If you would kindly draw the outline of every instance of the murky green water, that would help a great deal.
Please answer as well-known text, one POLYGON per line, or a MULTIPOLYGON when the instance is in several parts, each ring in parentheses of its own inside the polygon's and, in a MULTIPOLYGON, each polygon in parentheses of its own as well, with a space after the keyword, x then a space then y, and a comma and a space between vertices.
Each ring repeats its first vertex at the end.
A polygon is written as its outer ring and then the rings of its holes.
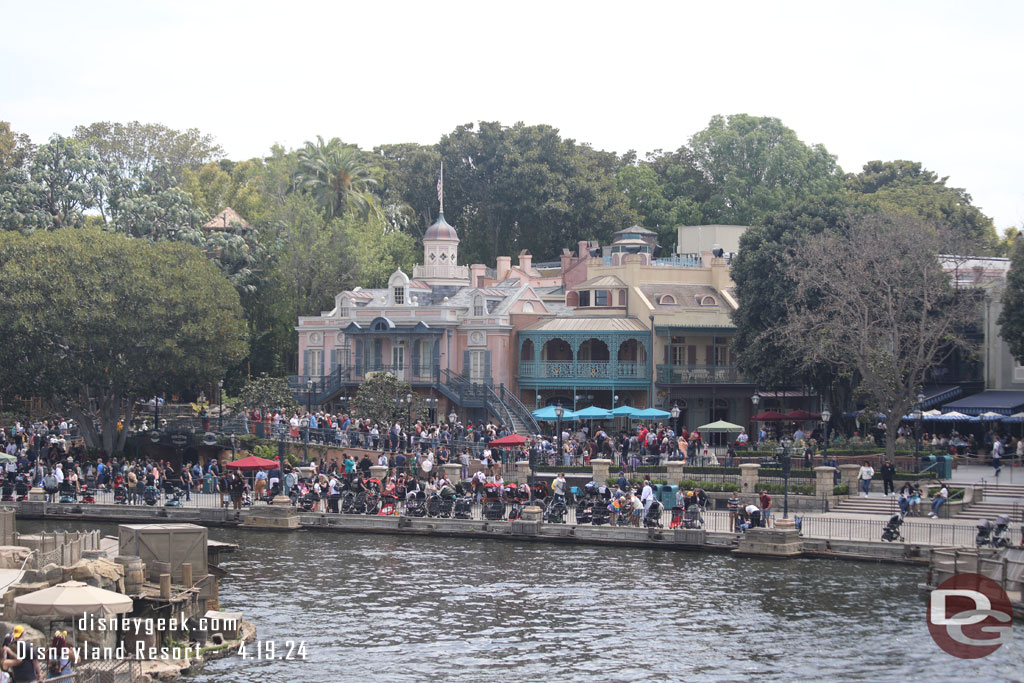
POLYGON ((1024 632, 987 659, 962 661, 943 653, 928 636, 924 604, 916 592, 924 570, 894 565, 817 560, 773 561, 708 554, 346 534, 314 532, 281 533, 211 529, 211 537, 241 544, 240 552, 224 557, 230 576, 222 582, 221 598, 224 609, 240 610, 257 625, 261 640, 274 640, 278 656, 289 641, 304 642, 307 660, 265 661, 235 657, 208 664, 191 682, 374 680, 379 681, 581 681, 815 679, 896 680, 1021 680, 1024 663, 1024 632))

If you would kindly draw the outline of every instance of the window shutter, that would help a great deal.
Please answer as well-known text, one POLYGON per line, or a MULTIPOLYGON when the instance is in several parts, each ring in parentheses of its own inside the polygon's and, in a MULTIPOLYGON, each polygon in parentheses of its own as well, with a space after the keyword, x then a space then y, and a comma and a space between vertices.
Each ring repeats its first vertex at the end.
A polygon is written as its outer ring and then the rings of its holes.
POLYGON ((440 344, 438 340, 433 340, 433 350, 432 357, 433 355, 432 367, 430 372, 432 379, 436 381, 439 377, 440 357, 440 344))
POLYGON ((360 339, 357 339, 355 345, 355 351, 356 375, 362 375, 365 366, 364 359, 364 355, 365 351, 364 346, 364 341, 360 339))
POLYGON ((320 366, 317 370, 319 375, 321 375, 321 381, 322 383, 322 378, 325 373, 327 359, 325 354, 322 350, 319 355, 320 366))
POLYGON ((373 345, 373 356, 374 370, 378 371, 382 369, 382 340, 374 340, 373 345))
POLYGON ((463 350, 462 369, 462 375, 466 377, 470 377, 470 356, 471 352, 468 350, 463 350))
POLYGON ((312 375, 312 370, 310 367, 310 349, 305 349, 303 352, 303 365, 302 363, 303 374, 307 376, 312 375))
POLYGON ((421 340, 416 339, 412 341, 411 364, 411 371, 414 376, 420 376, 420 354, 421 340))
POLYGON ((705 345, 705 364, 710 366, 715 365, 714 352, 714 346, 710 345, 705 345))
POLYGON ((333 375, 335 372, 338 365, 338 357, 339 349, 332 349, 330 353, 330 363, 328 369, 328 374, 333 375))
POLYGON ((670 354, 670 348, 667 344, 664 348, 664 363, 668 365, 671 361, 670 354))
POLYGON ((491 350, 486 350, 482 352, 484 356, 483 371, 483 382, 488 385, 492 384, 491 367, 491 350))
POLYGON ((687 364, 693 366, 697 364, 697 349, 696 345, 687 345, 687 364))

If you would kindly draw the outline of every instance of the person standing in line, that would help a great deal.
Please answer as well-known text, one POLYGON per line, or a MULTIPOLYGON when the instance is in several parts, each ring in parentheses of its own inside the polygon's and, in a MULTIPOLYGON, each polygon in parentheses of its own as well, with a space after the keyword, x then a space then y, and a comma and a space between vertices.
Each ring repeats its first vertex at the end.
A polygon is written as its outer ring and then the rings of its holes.
POLYGON ((874 475, 874 471, 869 462, 865 461, 859 471, 858 476, 863 495, 863 497, 868 497, 870 488, 871 481, 874 475))
POLYGON ((640 499, 643 506, 643 511, 645 518, 648 512, 648 511, 654 500, 653 489, 649 478, 644 480, 644 484, 640 499))
POLYGON ((894 483, 895 469, 893 463, 886 460, 881 468, 882 479, 883 477, 884 494, 887 498, 891 493, 895 493, 894 483))

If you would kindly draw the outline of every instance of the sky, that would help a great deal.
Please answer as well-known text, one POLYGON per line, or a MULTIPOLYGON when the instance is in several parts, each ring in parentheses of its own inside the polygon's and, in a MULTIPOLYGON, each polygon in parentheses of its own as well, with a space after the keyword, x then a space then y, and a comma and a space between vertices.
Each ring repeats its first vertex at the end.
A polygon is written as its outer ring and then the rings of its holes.
POLYGON ((1024 134, 1020 125, 1024 88, 1024 3, 1016 2, 694 2, 575 2, 564 0, 501 2, 238 2, 204 1, 63 2, 0 0, 0 15, 7 29, 0 44, 0 118, 38 142, 95 121, 143 121, 212 134, 234 160, 266 155, 274 142, 294 149, 319 134, 368 147, 384 143, 434 143, 458 125, 482 120, 554 125, 564 136, 612 152, 674 150, 707 125, 712 115, 741 113, 778 117, 806 143, 823 143, 846 171, 858 171, 867 160, 914 159, 965 190, 1000 229, 1024 224, 1024 134))

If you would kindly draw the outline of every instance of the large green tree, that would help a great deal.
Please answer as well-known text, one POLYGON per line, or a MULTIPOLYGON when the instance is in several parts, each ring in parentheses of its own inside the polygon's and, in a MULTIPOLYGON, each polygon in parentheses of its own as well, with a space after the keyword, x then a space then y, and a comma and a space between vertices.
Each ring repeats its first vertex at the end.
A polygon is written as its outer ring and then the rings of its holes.
POLYGON ((80 423, 87 445, 113 452, 122 449, 127 430, 118 431, 117 422, 124 414, 130 422, 135 401, 153 394, 186 390, 221 377, 226 367, 240 360, 246 352, 246 334, 237 292, 200 250, 181 243, 141 240, 92 229, 68 229, 22 235, 14 232, 0 232, 0 300, 4 301, 4 315, 0 317, 0 365, 6 369, 1 390, 11 395, 46 397, 57 410, 69 412, 80 423))
POLYGON ((12 130, 10 123, 5 121, 0 121, 0 175, 9 170, 23 167, 32 154, 34 147, 28 135, 23 133, 18 133, 12 130))
POLYGON ((999 240, 992 220, 973 205, 971 197, 964 189, 946 186, 947 178, 925 169, 921 163, 904 160, 890 161, 871 161, 865 164, 860 173, 846 175, 845 186, 856 201, 863 202, 874 210, 892 213, 908 213, 939 227, 955 243, 970 251, 974 255, 993 253, 998 247, 999 240))
POLYGON ((701 214, 705 222, 753 225, 761 222, 768 213, 782 209, 790 203, 811 197, 831 194, 839 190, 842 184, 841 172, 834 157, 820 144, 808 145, 799 140, 795 132, 787 127, 777 118, 737 114, 729 116, 713 116, 707 128, 693 135, 689 142, 690 157, 686 160, 701 174, 704 187, 700 188, 701 214))
POLYGON ((1002 310, 998 319, 1001 337, 1009 346, 1011 353, 1018 363, 1024 364, 1024 241, 1018 236, 1012 253, 1011 264, 1007 277, 1006 286, 1002 296, 1002 310))

